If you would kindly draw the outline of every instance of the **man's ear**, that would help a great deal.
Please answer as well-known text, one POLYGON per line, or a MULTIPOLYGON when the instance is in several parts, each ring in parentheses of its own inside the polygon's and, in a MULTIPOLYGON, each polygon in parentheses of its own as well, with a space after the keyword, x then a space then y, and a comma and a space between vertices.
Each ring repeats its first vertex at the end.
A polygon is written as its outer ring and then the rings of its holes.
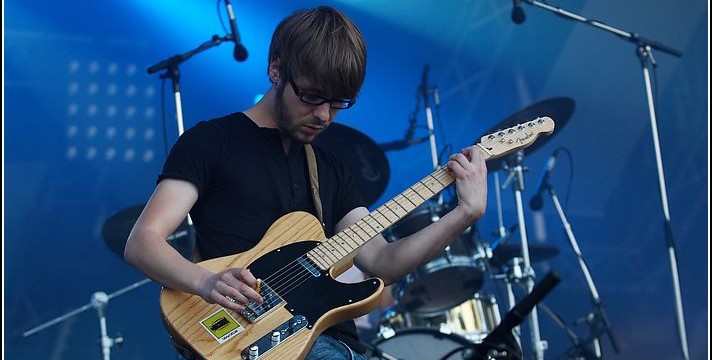
POLYGON ((270 80, 273 84, 277 84, 279 82, 280 78, 279 64, 279 60, 273 60, 269 65, 269 69, 268 73, 270 80))

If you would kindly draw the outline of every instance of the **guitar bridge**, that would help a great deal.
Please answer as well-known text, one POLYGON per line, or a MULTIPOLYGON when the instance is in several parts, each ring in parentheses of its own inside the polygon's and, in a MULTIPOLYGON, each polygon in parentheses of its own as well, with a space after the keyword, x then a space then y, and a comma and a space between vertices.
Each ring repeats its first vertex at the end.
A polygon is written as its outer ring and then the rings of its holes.
POLYGON ((244 360, 255 360, 268 352, 287 339, 306 327, 308 324, 306 317, 301 315, 296 315, 285 322, 241 351, 241 358, 244 360))
POLYGON ((259 292, 264 301, 260 304, 254 301, 247 304, 245 309, 239 313, 250 323, 254 323, 266 315, 272 310, 285 302, 264 280, 260 284, 260 290, 259 292))

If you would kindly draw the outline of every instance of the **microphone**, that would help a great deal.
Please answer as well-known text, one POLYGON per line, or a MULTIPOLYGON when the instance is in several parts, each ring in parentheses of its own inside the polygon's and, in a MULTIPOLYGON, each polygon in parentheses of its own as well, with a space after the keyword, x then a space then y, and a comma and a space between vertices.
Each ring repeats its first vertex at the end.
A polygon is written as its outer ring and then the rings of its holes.
POLYGON ((542 209, 543 205, 543 193, 548 186, 550 176, 555 164, 558 151, 557 149, 551 156, 548 160, 542 172, 541 179, 537 188, 537 191, 530 201, 530 208, 536 211, 542 209))
POLYGON ((406 139, 400 140, 379 144, 380 148, 384 151, 397 150, 403 149, 408 147, 414 145, 427 141, 430 137, 425 137, 417 139, 406 139))
POLYGON ((525 14, 523 9, 521 6, 521 1, 523 0, 513 0, 513 8, 511 13, 511 17, 512 21, 516 24, 522 24, 526 19, 526 14, 525 14))
POLYGON ((228 0, 224 0, 227 8, 231 32, 230 38, 235 44, 233 55, 236 60, 241 62, 246 60, 248 54, 246 48, 242 45, 240 36, 238 31, 235 17, 232 6, 228 0))
MULTIPOLYGON (((561 278, 557 273, 550 271, 541 282, 535 285, 530 293, 524 299, 519 302, 508 312, 500 323, 479 344, 475 344, 474 349, 474 354, 468 354, 464 359, 492 359, 489 355, 490 350, 500 348, 504 350, 514 351, 517 346, 516 341, 513 341, 511 332, 513 328, 520 325, 524 319, 543 298, 560 282, 561 278), (508 340, 511 344, 507 344, 508 340)), ((522 357, 514 357, 520 359, 522 357)))

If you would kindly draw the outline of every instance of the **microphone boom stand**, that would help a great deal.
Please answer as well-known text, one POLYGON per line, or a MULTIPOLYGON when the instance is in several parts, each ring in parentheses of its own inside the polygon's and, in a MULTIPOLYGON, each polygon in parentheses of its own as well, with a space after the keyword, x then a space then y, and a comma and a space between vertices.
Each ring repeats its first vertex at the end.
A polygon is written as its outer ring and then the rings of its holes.
POLYGON ((49 327, 81 313, 91 308, 96 309, 99 318, 101 338, 101 344, 103 360, 109 360, 111 347, 122 344, 124 340, 122 337, 111 338, 107 334, 107 327, 106 323, 105 310, 108 304, 109 300, 141 286, 151 281, 150 279, 144 279, 108 295, 104 292, 100 291, 96 292, 92 295, 90 303, 68 313, 47 322, 23 333, 23 337, 28 337, 49 327))
POLYGON ((607 31, 633 43, 637 46, 637 54, 641 62, 647 98, 656 162, 659 188, 664 219, 666 245, 668 249, 675 300, 678 335, 684 360, 689 360, 689 354, 680 285, 674 236, 672 231, 662 159, 659 141, 655 107, 650 78, 649 66, 656 66, 652 53, 652 48, 657 49, 677 57, 682 57, 682 52, 659 42, 645 38, 636 33, 627 32, 602 23, 535 0, 521 0, 521 2, 540 7, 555 13, 563 17, 581 22, 607 31))
POLYGON ((598 336, 607 332, 613 348, 616 353, 620 352, 617 340, 613 334, 612 328, 603 308, 603 304, 577 242, 570 224, 567 219, 559 200, 556 192, 551 185, 547 183, 546 186, 553 201, 566 233, 570 244, 577 258, 579 264, 591 293, 594 307, 594 313, 587 316, 587 321, 591 327, 593 344, 596 358, 601 358, 601 351, 600 342, 598 336), (603 322, 603 329, 599 332, 599 320, 603 322))
MULTIPOLYGON (((160 75, 160 79, 170 78, 172 81, 176 110, 176 118, 179 137, 184 131, 184 125, 182 111, 182 106, 180 90, 180 71, 178 66, 190 58, 194 55, 219 45, 225 41, 232 41, 233 37, 229 35, 222 37, 213 34, 211 40, 204 42, 196 48, 185 53, 173 56, 149 67, 146 73, 151 74, 164 69, 167 71, 160 75)), ((187 220, 190 230, 193 226, 192 219, 188 213, 187 220)), ((196 236, 192 232, 190 236, 196 236)))

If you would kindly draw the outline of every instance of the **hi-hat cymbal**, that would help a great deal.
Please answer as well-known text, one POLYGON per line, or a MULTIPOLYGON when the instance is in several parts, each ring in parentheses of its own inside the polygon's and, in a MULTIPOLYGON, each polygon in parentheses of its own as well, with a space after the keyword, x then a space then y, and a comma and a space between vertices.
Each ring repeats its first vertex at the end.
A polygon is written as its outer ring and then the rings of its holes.
POLYGON ((366 135, 348 126, 337 123, 331 123, 326 130, 315 139, 315 143, 342 160, 351 173, 358 189, 369 207, 381 196, 387 187, 390 175, 389 164, 384 151, 371 139, 366 135))
MULTIPOLYGON (((575 107, 575 103, 573 99, 566 97, 554 97, 533 104, 515 113, 491 127, 484 135, 488 135, 503 129, 509 128, 522 123, 546 116, 551 118, 556 125, 556 129, 552 135, 556 135, 566 125, 572 114, 575 107)), ((487 161, 487 167, 489 172, 500 170, 512 155, 487 161)), ((538 139, 529 146, 522 150, 526 154, 532 153, 537 149, 550 140, 554 136, 546 136, 538 139)))
MULTIPOLYGON (((523 257, 521 244, 517 243, 513 243, 511 244, 507 243, 505 244, 500 244, 493 249, 492 254, 492 263, 498 266, 506 264, 510 260, 514 258, 521 258, 523 257)), ((528 243, 528 251, 531 264, 532 263, 544 261, 557 255, 558 255, 559 251, 558 247, 543 243, 528 243)))
MULTIPOLYGON (((110 250, 122 259, 124 258, 124 249, 130 232, 142 211, 145 205, 141 204, 128 207, 119 211, 108 218, 103 225, 102 230, 102 235, 105 243, 110 250)), ((186 258, 191 259, 194 245, 194 240, 190 233, 190 227, 185 219, 175 232, 168 237, 167 241, 186 258)))

